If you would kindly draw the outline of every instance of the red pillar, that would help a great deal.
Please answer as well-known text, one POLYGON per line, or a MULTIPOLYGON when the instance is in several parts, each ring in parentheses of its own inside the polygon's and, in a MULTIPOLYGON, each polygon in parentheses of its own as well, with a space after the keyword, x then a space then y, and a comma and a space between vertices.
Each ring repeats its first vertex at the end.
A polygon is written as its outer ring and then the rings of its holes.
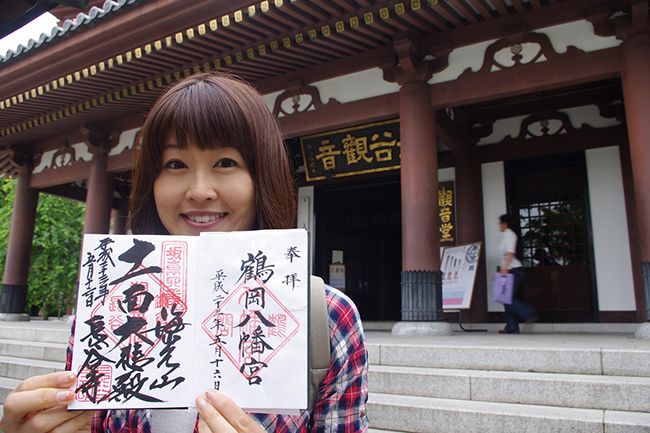
MULTIPOLYGON (((650 93, 650 83, 648 79, 650 75, 650 33, 646 32, 627 37, 621 47, 622 51, 622 83, 625 105, 631 159, 637 210, 642 266, 646 267, 650 261, 650 93)), ((646 317, 650 322, 650 299, 648 299, 647 288, 644 288, 646 300, 646 317)))
POLYGON ((107 171, 107 167, 108 157, 106 152, 97 152, 93 157, 91 164, 86 200, 86 209, 84 223, 84 234, 105 234, 109 233, 113 196, 114 179, 112 174, 107 171))
MULTIPOLYGON (((14 320, 29 320, 28 316, 24 315, 25 311, 30 260, 39 194, 38 190, 30 188, 31 173, 25 169, 21 169, 18 177, 14 203, 3 278, 2 291, 0 295, 0 313, 15 314, 14 320)), ((13 320, 10 317, 2 317, 8 320, 13 320)))
POLYGON ((402 267, 403 271, 421 270, 426 271, 440 271, 440 249, 438 215, 438 175, 437 142, 435 130, 435 112, 432 106, 430 89, 427 83, 422 81, 412 81, 403 84, 400 90, 401 179, 402 227, 402 242, 403 248, 402 267))
POLYGON ((622 57, 623 63, 622 80, 631 158, 638 213, 642 260, 650 261, 650 79, 650 33, 642 33, 628 38, 622 45, 622 57))

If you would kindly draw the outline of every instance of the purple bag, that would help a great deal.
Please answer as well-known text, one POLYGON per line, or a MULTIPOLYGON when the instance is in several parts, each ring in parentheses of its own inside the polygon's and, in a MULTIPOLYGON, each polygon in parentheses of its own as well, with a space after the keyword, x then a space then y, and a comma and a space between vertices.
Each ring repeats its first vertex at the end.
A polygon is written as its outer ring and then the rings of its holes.
POLYGON ((513 293, 514 283, 514 275, 509 273, 505 276, 497 271, 493 276, 494 285, 493 298, 493 302, 496 302, 509 305, 512 304, 513 293))

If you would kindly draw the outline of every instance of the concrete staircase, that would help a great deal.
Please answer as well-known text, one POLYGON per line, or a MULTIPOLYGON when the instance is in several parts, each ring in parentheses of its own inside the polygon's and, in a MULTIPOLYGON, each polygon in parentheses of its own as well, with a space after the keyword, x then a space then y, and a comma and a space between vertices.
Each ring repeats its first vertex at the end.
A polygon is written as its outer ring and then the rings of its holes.
POLYGON ((24 323, 12 323, 8 322, 0 323, 0 414, 5 397, 24 379, 32 376, 46 374, 58 371, 64 371, 66 354, 71 325, 63 321, 51 322, 45 323, 32 322, 28 325, 24 323))
MULTIPOLYGON (((621 332, 562 332, 559 327, 552 332, 544 332, 543 328, 529 328, 519 335, 498 335, 494 326, 488 325, 490 333, 456 333, 451 337, 411 337, 395 336, 385 331, 367 331, 370 362, 368 408, 372 433, 414 432, 431 433, 439 432, 488 433, 555 432, 650 433, 650 340, 635 340, 627 328, 621 332)), ((70 325, 63 320, 27 324, 0 322, 0 403, 24 378, 63 370, 70 325)))
POLYGON ((396 337, 387 333, 382 337, 370 332, 369 341, 370 368, 369 373, 369 415, 374 432, 468 433, 577 432, 621 433, 650 432, 650 343, 644 340, 635 340, 628 334, 583 334, 499 335, 483 333, 470 336, 434 337, 396 337))

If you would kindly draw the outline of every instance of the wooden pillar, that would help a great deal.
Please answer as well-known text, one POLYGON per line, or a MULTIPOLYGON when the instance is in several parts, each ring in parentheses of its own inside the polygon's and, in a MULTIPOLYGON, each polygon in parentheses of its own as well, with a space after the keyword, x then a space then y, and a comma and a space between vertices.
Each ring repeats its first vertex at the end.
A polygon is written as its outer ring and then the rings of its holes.
POLYGON ((622 75, 622 83, 625 105, 631 159, 635 190, 639 227, 642 261, 650 261, 650 98, 650 33, 642 33, 631 36, 625 40, 621 47, 623 64, 622 75))
POLYGON ((113 209, 111 219, 112 217, 112 228, 111 232, 114 234, 126 234, 126 222, 128 218, 128 208, 125 201, 125 203, 118 208, 120 209, 113 209))
POLYGON ((437 141, 435 130, 435 112, 432 107, 430 88, 426 82, 412 81, 403 84, 400 89, 401 181, 402 225, 402 242, 403 248, 402 267, 403 271, 440 271, 440 250, 438 212, 438 174, 437 141))
POLYGON ((485 270, 485 259, 486 261, 482 185, 481 164, 477 162, 463 158, 457 158, 455 167, 456 189, 456 197, 457 237, 459 245, 481 241, 482 245, 476 276, 471 308, 463 313, 463 321, 478 323, 489 321, 488 315, 487 278, 485 270))
POLYGON ((3 278, 2 290, 0 296, 0 320, 29 321, 29 316, 25 314, 28 284, 28 277, 39 194, 38 190, 30 188, 31 171, 23 168, 19 172, 15 196, 3 278))
POLYGON ((402 263, 401 286, 402 303, 401 321, 393 326, 392 333, 400 335, 453 335, 452 327, 444 321, 442 302, 442 273, 440 269, 440 249, 438 213, 438 170, 436 120, 431 98, 431 90, 427 82, 431 76, 434 63, 420 60, 425 57, 413 39, 407 33, 395 36, 394 44, 400 67, 384 68, 384 78, 401 84, 400 92, 401 190, 402 220, 402 263))
POLYGON ((93 156, 88 183, 84 224, 84 234, 100 234, 109 233, 113 196, 114 179, 112 174, 107 171, 107 163, 108 159, 107 152, 100 149, 93 156))

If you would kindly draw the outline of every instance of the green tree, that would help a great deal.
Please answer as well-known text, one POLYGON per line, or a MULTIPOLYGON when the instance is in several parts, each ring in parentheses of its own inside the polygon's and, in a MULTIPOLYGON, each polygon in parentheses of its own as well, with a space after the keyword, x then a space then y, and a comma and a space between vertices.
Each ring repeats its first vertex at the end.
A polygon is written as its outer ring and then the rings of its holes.
MULTIPOLYGON (((28 283, 28 307, 35 306, 43 309, 44 315, 56 314, 60 293, 62 293, 62 312, 69 306, 73 306, 77 286, 78 272, 85 208, 85 204, 45 194, 40 194, 35 227, 28 283)), ((0 177, 0 266, 4 269, 16 184, 15 180, 0 177)))

